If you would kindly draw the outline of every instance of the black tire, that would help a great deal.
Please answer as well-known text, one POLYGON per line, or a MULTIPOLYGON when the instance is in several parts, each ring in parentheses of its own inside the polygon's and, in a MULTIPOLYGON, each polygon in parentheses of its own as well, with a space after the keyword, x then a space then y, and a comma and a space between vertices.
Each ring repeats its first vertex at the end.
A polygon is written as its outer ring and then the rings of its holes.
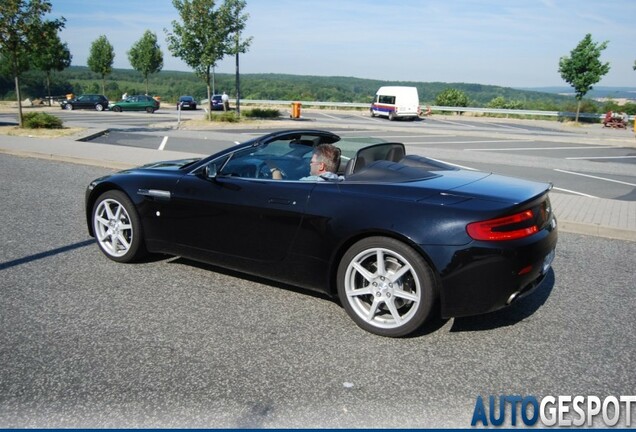
POLYGON ((99 196, 93 206, 91 217, 94 234, 101 251, 111 260, 124 263, 137 261, 147 254, 143 237, 143 228, 136 210, 133 204, 126 194, 117 190, 110 190, 99 196))
POLYGON ((148 113, 152 114, 155 111, 154 108, 150 107, 146 107, 145 111, 148 113))
POLYGON ((71 103, 67 103, 64 107, 65 110, 73 110, 74 108, 72 104, 71 103))
POLYGON ((101 104, 96 104, 95 107, 96 111, 100 111, 100 112, 104 110, 104 106, 101 104))
POLYGON ((371 108, 370 112, 370 116, 373 118, 376 117, 376 116, 373 110, 371 108))
POLYGON ((112 111, 116 112, 120 112, 122 111, 121 107, 117 106, 113 106, 112 109, 112 111))
POLYGON ((396 116, 394 112, 395 111, 392 111, 390 112, 388 117, 390 121, 392 121, 396 120, 397 117, 396 116))
POLYGON ((437 291, 435 276, 430 266, 414 249, 395 239, 383 237, 369 237, 354 244, 344 255, 339 265, 337 276, 337 287, 340 300, 347 313, 359 327, 377 335, 392 337, 405 336, 417 330, 431 317, 437 291), (378 267, 378 257, 381 257, 382 264, 378 267))

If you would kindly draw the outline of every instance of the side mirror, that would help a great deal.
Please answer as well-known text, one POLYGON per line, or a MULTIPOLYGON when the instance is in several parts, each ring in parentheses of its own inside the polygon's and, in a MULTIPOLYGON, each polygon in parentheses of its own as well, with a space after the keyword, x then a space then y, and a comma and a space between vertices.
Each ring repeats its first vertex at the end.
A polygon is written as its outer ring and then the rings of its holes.
POLYGON ((206 164, 204 174, 206 179, 210 180, 214 180, 217 176, 218 172, 217 171, 217 167, 215 163, 212 163, 207 165, 206 164))

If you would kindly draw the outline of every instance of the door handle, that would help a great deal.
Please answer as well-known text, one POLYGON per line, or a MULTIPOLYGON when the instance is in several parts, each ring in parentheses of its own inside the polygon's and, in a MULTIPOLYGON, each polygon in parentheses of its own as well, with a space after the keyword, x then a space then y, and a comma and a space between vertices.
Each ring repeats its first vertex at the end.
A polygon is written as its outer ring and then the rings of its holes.
POLYGON ((274 198, 269 198, 268 202, 269 204, 286 205, 295 205, 296 203, 296 201, 288 200, 290 199, 274 198))

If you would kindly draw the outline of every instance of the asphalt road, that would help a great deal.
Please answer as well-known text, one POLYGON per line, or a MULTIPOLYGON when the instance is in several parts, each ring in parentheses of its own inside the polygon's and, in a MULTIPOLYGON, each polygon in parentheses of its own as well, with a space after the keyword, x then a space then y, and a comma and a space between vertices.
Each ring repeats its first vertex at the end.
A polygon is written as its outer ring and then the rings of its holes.
POLYGON ((484 316, 435 322, 414 338, 400 339, 379 338, 357 328, 336 302, 265 281, 176 258, 161 257, 139 264, 117 264, 105 258, 86 233, 83 205, 84 189, 89 181, 109 170, 70 164, 0 155, 0 238, 0 428, 196 427, 200 428, 321 427, 387 427, 392 428, 469 427, 477 397, 492 395, 630 395, 636 387, 636 341, 633 291, 636 281, 633 269, 636 243, 561 233, 554 268, 540 290, 506 310, 484 316))

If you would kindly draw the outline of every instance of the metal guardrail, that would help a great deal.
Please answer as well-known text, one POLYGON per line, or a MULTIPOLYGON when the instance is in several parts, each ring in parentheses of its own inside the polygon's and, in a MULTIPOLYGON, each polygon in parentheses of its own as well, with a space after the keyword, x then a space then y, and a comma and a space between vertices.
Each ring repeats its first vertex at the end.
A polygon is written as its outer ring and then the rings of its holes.
MULTIPOLYGON (((570 118, 576 118, 576 112, 553 111, 508 109, 473 107, 457 107, 435 106, 430 106, 431 111, 452 112, 469 112, 491 114, 518 115, 523 116, 540 116, 570 118)), ((314 107, 341 108, 357 108, 368 109, 371 105, 367 103, 331 102, 309 101, 285 101, 257 100, 241 99, 241 103, 249 104, 276 105, 285 105, 290 106, 292 102, 300 102, 303 107, 313 106, 314 107)), ((579 118, 597 119, 602 120, 606 114, 579 113, 579 118)), ((628 117, 633 121, 636 117, 632 115, 628 117)))

